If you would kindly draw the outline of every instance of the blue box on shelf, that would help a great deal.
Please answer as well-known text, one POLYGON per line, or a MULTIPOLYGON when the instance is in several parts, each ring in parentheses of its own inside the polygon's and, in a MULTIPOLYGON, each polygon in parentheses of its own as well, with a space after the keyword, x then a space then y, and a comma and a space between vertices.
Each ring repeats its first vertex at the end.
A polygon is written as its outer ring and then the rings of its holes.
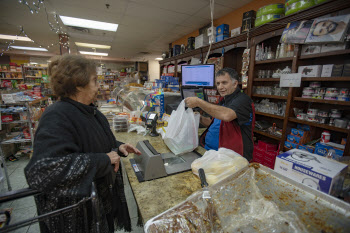
POLYGON ((216 42, 218 42, 226 39, 230 37, 227 35, 218 35, 220 36, 216 36, 216 42))
POLYGON ((329 153, 327 152, 332 152, 332 157, 336 159, 336 158, 344 156, 343 155, 344 151, 330 145, 323 143, 320 142, 316 144, 315 150, 315 154, 322 155, 320 156, 325 156, 329 153))
POLYGON ((314 153, 315 148, 312 147, 307 145, 300 145, 299 144, 298 149, 306 151, 312 153, 314 153))
POLYGON ((285 147, 289 148, 290 149, 298 148, 298 144, 293 143, 288 141, 285 141, 285 147))
POLYGON ((218 36, 223 35, 227 35, 228 37, 230 32, 229 29, 229 25, 227 24, 222 24, 217 27, 216 28, 216 35, 218 36))

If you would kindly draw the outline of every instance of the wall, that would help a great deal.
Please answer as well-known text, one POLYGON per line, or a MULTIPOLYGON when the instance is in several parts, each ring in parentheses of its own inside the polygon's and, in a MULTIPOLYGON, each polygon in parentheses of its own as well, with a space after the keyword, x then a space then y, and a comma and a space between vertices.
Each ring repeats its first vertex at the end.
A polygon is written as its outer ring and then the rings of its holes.
MULTIPOLYGON (((243 13, 248 11, 253 10, 257 11, 260 7, 271 4, 276 3, 283 3, 286 1, 282 0, 253 0, 253 1, 240 8, 239 8, 228 14, 222 17, 217 19, 213 22, 214 26, 218 26, 224 23, 229 25, 230 30, 235 29, 233 28, 241 27, 242 23, 242 17, 243 13)), ((180 45, 183 44, 187 45, 187 38, 192 36, 195 37, 199 35, 199 30, 197 30, 171 43, 174 45, 176 44, 180 45)), ((207 24, 211 23, 210 22, 209 20, 207 24)), ((214 17, 215 19, 215 14, 214 17)))
POLYGON ((160 79, 160 72, 159 74, 160 68, 159 61, 155 60, 149 60, 148 63, 148 67, 149 71, 148 69, 149 79, 150 81, 154 81, 156 79, 160 79))

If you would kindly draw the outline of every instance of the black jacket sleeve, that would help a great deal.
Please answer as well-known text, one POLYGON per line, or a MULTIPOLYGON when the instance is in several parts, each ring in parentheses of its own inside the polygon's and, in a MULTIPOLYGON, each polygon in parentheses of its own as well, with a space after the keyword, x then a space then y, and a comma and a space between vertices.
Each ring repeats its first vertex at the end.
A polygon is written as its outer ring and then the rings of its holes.
POLYGON ((43 114, 37 131, 35 136, 34 145, 34 153, 29 163, 25 169, 25 173, 29 186, 34 189, 44 192, 54 192, 58 196, 85 196, 89 194, 91 190, 91 183, 97 178, 107 175, 112 169, 110 159, 106 153, 81 153, 79 147, 79 136, 75 130, 74 126, 68 118, 63 114, 57 113, 57 111, 49 111, 43 114))

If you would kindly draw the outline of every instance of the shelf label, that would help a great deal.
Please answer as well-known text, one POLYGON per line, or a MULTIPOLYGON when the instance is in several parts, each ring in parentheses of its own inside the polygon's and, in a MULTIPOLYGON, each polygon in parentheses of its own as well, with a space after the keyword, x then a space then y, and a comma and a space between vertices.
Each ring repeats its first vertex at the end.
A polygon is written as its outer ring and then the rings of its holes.
POLYGON ((300 87, 301 85, 301 73, 294 73, 292 74, 281 74, 280 79, 280 87, 300 87))

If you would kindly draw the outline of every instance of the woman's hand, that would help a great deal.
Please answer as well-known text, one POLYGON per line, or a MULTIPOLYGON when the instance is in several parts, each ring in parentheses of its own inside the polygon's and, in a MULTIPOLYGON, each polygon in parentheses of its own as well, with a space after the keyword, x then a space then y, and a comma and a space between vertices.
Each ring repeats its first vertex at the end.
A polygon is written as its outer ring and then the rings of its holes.
POLYGON ((115 168, 114 166, 114 170, 116 173, 119 169, 120 160, 120 156, 116 153, 118 152, 112 151, 106 154, 109 156, 109 157, 111 161, 112 166, 114 163, 115 168))
POLYGON ((130 153, 134 153, 138 155, 141 155, 141 153, 138 149, 131 145, 127 143, 125 144, 123 144, 119 146, 118 150, 126 156, 130 153))

